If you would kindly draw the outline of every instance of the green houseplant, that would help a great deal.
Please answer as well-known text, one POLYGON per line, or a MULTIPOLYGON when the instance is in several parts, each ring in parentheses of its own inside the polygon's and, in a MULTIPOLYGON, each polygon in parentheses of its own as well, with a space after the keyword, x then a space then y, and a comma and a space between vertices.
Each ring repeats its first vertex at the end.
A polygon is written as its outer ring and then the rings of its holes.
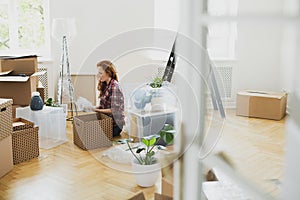
POLYGON ((155 76, 152 81, 149 85, 153 88, 158 88, 162 87, 163 81, 163 79, 161 77, 157 76, 155 76))
POLYGON ((144 187, 149 187, 154 185, 159 176, 160 172, 161 165, 158 160, 155 156, 155 151, 154 147, 158 145, 162 139, 167 145, 173 143, 174 137, 174 131, 172 126, 168 124, 165 124, 164 128, 160 131, 158 135, 147 136, 142 138, 143 147, 138 147, 135 153, 128 142, 127 143, 129 149, 134 157, 132 161, 132 165, 133 175, 135 177, 137 185, 144 187))
POLYGON ((151 98, 150 103, 151 101, 151 110, 154 111, 163 111, 166 106, 165 103, 166 103, 163 95, 166 89, 163 79, 163 78, 157 75, 153 77, 151 82, 148 84, 150 87, 149 91, 151 98))
POLYGON ((54 107, 61 107, 61 105, 58 105, 60 104, 54 102, 53 98, 49 97, 51 98, 49 98, 43 103, 47 106, 54 107))
POLYGON ((144 147, 138 147, 136 151, 134 152, 130 145, 128 141, 127 140, 127 144, 128 146, 130 151, 138 162, 139 164, 144 165, 149 165, 153 164, 158 161, 155 157, 155 152, 154 147, 158 145, 160 143, 159 142, 163 141, 168 145, 173 143, 174 138, 174 134, 175 132, 172 125, 168 124, 165 124, 163 128, 159 133, 159 135, 155 135, 147 136, 142 138, 142 143, 146 146, 144 147))

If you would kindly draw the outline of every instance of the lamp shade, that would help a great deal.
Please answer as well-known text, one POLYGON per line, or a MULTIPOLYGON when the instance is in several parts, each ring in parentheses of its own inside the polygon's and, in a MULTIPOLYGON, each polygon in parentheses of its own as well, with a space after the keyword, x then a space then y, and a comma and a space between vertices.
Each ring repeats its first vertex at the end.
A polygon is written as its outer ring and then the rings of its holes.
POLYGON ((60 42, 63 36, 66 36, 70 42, 76 35, 76 23, 74 18, 56 18, 52 20, 52 37, 55 39, 59 42, 60 42))

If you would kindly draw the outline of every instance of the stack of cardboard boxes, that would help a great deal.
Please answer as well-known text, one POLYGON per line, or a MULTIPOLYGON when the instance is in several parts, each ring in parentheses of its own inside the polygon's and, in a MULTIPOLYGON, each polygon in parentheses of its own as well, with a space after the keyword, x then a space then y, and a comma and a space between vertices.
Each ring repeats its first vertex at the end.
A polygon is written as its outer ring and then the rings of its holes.
POLYGON ((0 98, 0 164, 0 178, 6 174, 13 169, 13 165, 26 161, 39 156, 39 144, 38 133, 39 127, 35 126, 34 123, 21 118, 12 119, 12 106, 13 100, 0 98))
POLYGON ((13 114, 16 107, 23 106, 27 106, 30 104, 31 96, 32 92, 37 91, 38 83, 37 60, 37 56, 33 55, 34 56, 10 57, 0 57, 0 98, 8 98, 13 99, 13 114))
POLYGON ((38 85, 37 60, 37 56, 33 55, 28 56, 16 57, 0 57, 0 164, 0 177, 1 177, 13 169, 13 164, 38 156, 39 150, 37 141, 37 132, 38 128, 31 128, 36 131, 31 131, 29 135, 25 134, 24 130, 30 130, 32 129, 17 130, 13 131, 13 117, 15 117, 15 108, 22 106, 27 106, 30 104, 32 92, 37 91, 38 85), (17 151, 13 152, 13 143, 17 141, 18 137, 24 144, 24 151, 17 151), (33 144, 35 153, 30 154, 30 158, 28 156, 28 151, 33 144), (22 160, 18 159, 16 161, 16 155, 22 155, 22 160), (33 138, 35 142, 32 142, 33 138))

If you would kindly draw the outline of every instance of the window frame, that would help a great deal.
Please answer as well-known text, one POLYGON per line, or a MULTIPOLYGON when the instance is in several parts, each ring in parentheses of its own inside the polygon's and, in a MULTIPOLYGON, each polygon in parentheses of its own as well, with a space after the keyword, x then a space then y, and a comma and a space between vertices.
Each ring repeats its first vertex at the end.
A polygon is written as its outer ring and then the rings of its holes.
POLYGON ((17 18, 18 14, 16 3, 17 5, 17 0, 2 0, 1 4, 7 4, 8 6, 8 17, 7 21, 9 29, 9 44, 10 48, 6 50, 0 50, 0 56, 4 56, 13 55, 11 56, 20 55, 30 55, 32 54, 37 55, 44 58, 51 58, 50 37, 50 27, 49 6, 49 0, 43 0, 44 18, 44 28, 45 34, 44 32, 45 42, 44 47, 36 49, 23 49, 19 48, 18 29, 18 21, 17 23, 18 17, 17 18))
MULTIPOLYGON (((227 26, 225 31, 225 29, 222 31, 219 30, 218 32, 208 31, 206 37, 206 46, 209 54, 212 59, 217 60, 235 60, 236 58, 236 51, 237 29, 237 22, 228 22, 224 25, 219 26, 222 28, 221 26, 227 26), (217 55, 217 54, 214 50, 216 47, 214 45, 210 45, 209 41, 210 43, 219 39, 228 41, 225 45, 221 45, 217 48, 222 49, 223 53, 222 54, 224 55, 217 55)), ((219 1, 213 0, 208 0, 207 14, 211 16, 237 16, 238 12, 238 6, 239 0, 225 0, 221 1, 222 5, 218 7, 217 6, 217 2, 220 3, 219 1)), ((212 28, 210 25, 207 26, 208 30, 212 28)), ((213 26, 217 27, 218 25, 216 24, 213 26)))

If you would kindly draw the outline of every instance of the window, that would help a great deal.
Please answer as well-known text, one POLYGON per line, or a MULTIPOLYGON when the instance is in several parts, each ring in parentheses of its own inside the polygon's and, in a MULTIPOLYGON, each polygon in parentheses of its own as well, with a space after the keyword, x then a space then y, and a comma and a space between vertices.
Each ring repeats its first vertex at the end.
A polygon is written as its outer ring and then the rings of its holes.
POLYGON ((48 0, 1 0, 0 3, 0 55, 7 55, 30 54, 36 54, 41 56, 50 57, 50 41, 48 11, 48 0))
MULTIPOLYGON (((210 57, 214 59, 234 59, 236 55, 235 54, 235 43, 237 36, 237 26, 236 22, 216 22, 208 26, 207 43, 207 47, 210 57)), ((237 15, 238 5, 238 0, 208 0, 207 10, 209 15, 214 16, 233 16, 237 15)))

